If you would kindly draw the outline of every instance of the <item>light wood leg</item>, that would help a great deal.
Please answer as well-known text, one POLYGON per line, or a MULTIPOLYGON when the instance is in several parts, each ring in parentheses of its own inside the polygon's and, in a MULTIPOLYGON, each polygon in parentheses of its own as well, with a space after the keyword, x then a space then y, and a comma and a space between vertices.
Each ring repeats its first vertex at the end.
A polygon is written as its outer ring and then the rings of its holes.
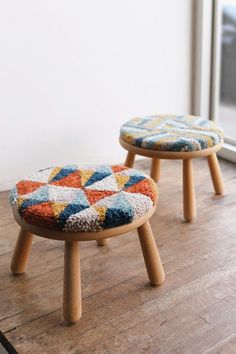
POLYGON ((80 262, 79 241, 65 241, 64 264, 64 278, 63 301, 63 314, 64 318, 67 323, 71 323, 75 322, 80 319, 82 313, 81 298, 81 283, 80 266, 80 262))
POLYGON ((147 271, 151 284, 155 285, 159 285, 164 281, 165 277, 165 276, 161 260, 158 251, 155 240, 153 236, 152 230, 149 222, 146 222, 146 223, 139 227, 138 229, 138 233, 140 242, 145 263, 147 271))
POLYGON ((224 194, 224 186, 221 171, 216 153, 212 154, 213 155, 208 156, 208 163, 210 171, 213 184, 215 191, 216 195, 220 195, 224 194))
POLYGON ((195 218, 196 214, 195 195, 194 180, 193 175, 192 160, 190 159, 184 159, 183 162, 183 201, 184 217, 187 222, 191 221, 195 218))
POLYGON ((11 262, 11 271, 15 274, 20 274, 24 273, 27 265, 31 248, 33 237, 33 235, 27 231, 21 228, 15 247, 13 255, 11 262))
POLYGON ((100 239, 102 240, 97 240, 97 245, 100 246, 104 246, 108 244, 108 239, 100 239))
POLYGON ((128 167, 132 168, 134 164, 135 156, 135 154, 131 152, 128 152, 127 155, 125 162, 125 166, 128 167))
POLYGON ((152 158, 151 169, 150 173, 150 177, 156 182, 158 182, 160 178, 160 174, 161 160, 156 158, 152 158))

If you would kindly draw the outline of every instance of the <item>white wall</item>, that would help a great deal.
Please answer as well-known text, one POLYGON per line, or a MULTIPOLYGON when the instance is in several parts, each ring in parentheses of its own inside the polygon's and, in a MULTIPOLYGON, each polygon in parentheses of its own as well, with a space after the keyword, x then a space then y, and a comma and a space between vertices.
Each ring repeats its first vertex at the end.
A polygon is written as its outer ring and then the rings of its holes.
POLYGON ((133 116, 160 113, 186 113, 190 111, 191 79, 191 0, 52 0, 34 0, 8 1, 0 0, 0 118, 1 122, 0 147, 0 190, 11 187, 13 181, 32 171, 55 164, 79 162, 103 162, 120 163, 126 154, 118 144, 119 126, 133 116))

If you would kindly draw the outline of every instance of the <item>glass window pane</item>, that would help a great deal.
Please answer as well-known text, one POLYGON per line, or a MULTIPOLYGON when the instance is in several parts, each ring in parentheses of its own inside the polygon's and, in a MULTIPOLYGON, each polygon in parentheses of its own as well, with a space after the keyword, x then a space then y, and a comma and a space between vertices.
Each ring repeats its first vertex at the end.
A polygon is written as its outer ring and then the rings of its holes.
POLYGON ((227 1, 223 1, 222 12, 222 22, 221 45, 221 53, 220 96, 219 118, 219 122, 221 126, 224 130, 226 138, 236 141, 236 0, 231 0, 227 1))

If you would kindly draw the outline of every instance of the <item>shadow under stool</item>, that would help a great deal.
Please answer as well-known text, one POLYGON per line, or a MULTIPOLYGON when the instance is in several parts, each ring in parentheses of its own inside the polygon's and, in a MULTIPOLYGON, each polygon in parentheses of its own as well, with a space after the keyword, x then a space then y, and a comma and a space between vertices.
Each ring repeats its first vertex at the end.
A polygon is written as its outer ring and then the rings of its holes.
POLYGON ((167 159, 168 160, 175 159, 182 160, 183 164, 183 210, 185 221, 191 221, 195 218, 196 214, 195 192, 192 160, 196 158, 206 157, 208 160, 208 164, 214 188, 217 195, 221 195, 225 192, 221 172, 216 153, 222 148, 223 142, 223 132, 213 122, 200 117, 192 116, 158 115, 142 118, 134 118, 127 122, 121 127, 120 134, 120 143, 122 147, 128 151, 125 163, 126 167, 133 167, 135 158, 135 154, 151 158, 152 160, 150 173, 150 177, 157 183, 160 178, 161 160, 167 159))
POLYGON ((149 221, 156 208, 157 194, 155 183, 142 172, 122 166, 99 165, 93 166, 86 166, 72 165, 61 167, 52 167, 38 172, 17 183, 10 195, 10 201, 13 211, 14 218, 21 228, 15 248, 11 263, 11 269, 14 274, 23 274, 26 268, 34 235, 46 238, 64 241, 65 245, 64 253, 63 315, 66 322, 72 323, 80 319, 82 313, 81 294, 80 257, 80 241, 96 240, 98 245, 104 246, 107 238, 117 236, 128 232, 137 229, 140 243, 149 279, 152 285, 159 285, 164 281, 165 275, 149 221))

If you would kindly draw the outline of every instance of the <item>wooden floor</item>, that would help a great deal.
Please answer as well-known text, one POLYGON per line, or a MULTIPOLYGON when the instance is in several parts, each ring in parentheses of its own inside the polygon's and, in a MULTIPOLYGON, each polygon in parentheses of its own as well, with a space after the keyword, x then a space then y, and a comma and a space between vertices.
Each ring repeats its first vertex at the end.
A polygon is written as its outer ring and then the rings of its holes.
MULTIPOLYGON (((8 193, 0 193, 0 329, 21 354, 47 353, 59 354, 68 353, 177 353, 181 354, 208 353, 236 353, 236 166, 222 160, 221 165, 225 183, 226 195, 222 198, 214 196, 206 160, 196 160, 194 164, 197 201, 197 220, 191 224, 184 223, 182 217, 182 200, 181 163, 177 161, 164 161, 159 188, 159 206, 151 222, 166 274, 165 283, 159 287, 151 287, 148 283, 145 269, 137 236, 135 232, 111 239, 107 247, 97 247, 95 242, 83 242, 81 247, 82 259, 82 285, 83 307, 82 319, 76 324, 69 327, 65 325, 62 318, 63 242, 35 238, 27 274, 20 276, 13 276, 8 269, 19 227, 13 221, 7 199, 8 193)), ((149 161, 140 161, 136 166, 145 170, 149 167, 149 161)))

